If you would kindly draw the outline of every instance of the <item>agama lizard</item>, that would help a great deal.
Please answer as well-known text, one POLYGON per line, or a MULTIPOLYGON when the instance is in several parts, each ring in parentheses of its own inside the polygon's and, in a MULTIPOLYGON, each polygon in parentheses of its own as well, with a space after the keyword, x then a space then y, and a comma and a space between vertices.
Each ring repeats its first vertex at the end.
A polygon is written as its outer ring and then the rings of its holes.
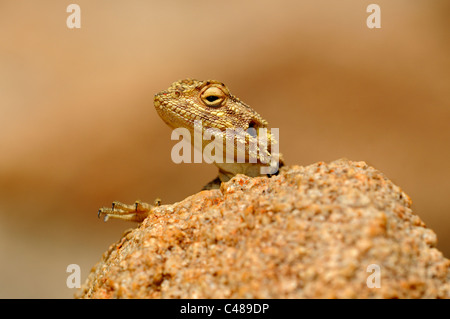
MULTIPOLYGON (((154 98, 154 105, 160 117, 173 129, 187 129, 191 136, 195 136, 195 129, 203 135, 208 132, 213 135, 216 147, 214 153, 205 151, 212 142, 204 137, 198 145, 191 137, 192 145, 201 147, 204 156, 209 157, 219 169, 219 176, 204 187, 204 189, 219 188, 221 183, 227 181, 237 174, 244 174, 251 177, 262 176, 262 168, 272 167, 272 173, 276 173, 283 164, 281 154, 272 150, 272 146, 278 142, 268 127, 268 122, 249 106, 231 94, 228 88, 222 83, 214 80, 202 81, 186 79, 174 83, 167 89, 156 94, 154 98), (245 159, 238 160, 238 151, 239 145, 243 147, 245 159), (238 134, 228 135, 229 129, 238 134), (261 140, 266 140, 265 144, 257 144, 261 140), (231 138, 231 148, 227 142, 231 138), (231 159, 227 151, 231 151, 231 159)), ((113 202, 112 208, 101 208, 98 212, 98 216, 104 216, 106 221, 109 217, 140 222, 147 217, 155 205, 160 205, 160 200, 156 200, 153 205, 137 201, 133 205, 128 205, 118 202, 113 202)))

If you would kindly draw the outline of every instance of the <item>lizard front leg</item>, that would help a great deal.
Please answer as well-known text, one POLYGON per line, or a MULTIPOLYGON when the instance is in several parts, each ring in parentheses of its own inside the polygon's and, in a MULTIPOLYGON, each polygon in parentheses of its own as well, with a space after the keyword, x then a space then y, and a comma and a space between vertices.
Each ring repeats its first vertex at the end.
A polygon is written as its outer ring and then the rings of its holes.
POLYGON ((234 174, 226 172, 223 170, 219 168, 219 170, 218 177, 211 181, 202 188, 202 190, 220 189, 221 183, 224 182, 229 181, 234 175, 234 174))
POLYGON ((208 190, 215 189, 219 189, 221 184, 221 181, 219 177, 218 177, 211 181, 202 188, 202 190, 208 190))
POLYGON ((153 208, 161 205, 161 200, 157 197, 153 205, 139 201, 137 201, 131 205, 124 204, 117 201, 113 202, 111 208, 104 207, 99 209, 98 214, 99 219, 102 215, 105 222, 110 218, 119 219, 129 221, 142 222, 151 212, 153 208))

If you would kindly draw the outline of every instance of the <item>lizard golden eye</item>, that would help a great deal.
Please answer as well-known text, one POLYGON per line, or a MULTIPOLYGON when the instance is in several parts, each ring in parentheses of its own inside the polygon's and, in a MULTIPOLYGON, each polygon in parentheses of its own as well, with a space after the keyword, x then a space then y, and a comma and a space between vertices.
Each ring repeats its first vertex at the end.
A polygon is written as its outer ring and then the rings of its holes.
POLYGON ((209 87, 203 92, 202 92, 201 96, 200 96, 202 100, 207 106, 216 107, 221 105, 225 100, 226 96, 224 92, 219 88, 215 87, 209 87))

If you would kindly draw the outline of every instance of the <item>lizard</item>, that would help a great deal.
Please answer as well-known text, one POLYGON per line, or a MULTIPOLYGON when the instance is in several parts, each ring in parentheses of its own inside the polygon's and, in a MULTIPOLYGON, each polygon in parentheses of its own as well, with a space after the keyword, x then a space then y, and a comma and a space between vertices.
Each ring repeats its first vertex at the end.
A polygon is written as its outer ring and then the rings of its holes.
MULTIPOLYGON (((284 165, 283 156, 274 150, 272 153, 272 146, 278 143, 277 139, 268 127, 268 123, 264 118, 248 105, 232 94, 226 85, 221 82, 213 80, 201 81, 189 78, 172 83, 169 88, 158 93, 154 97, 154 106, 158 114, 165 123, 173 129, 186 129, 190 136, 195 136, 195 129, 203 135, 208 131, 214 135, 215 154, 209 153, 209 158, 219 169, 218 177, 206 185, 203 190, 220 188, 221 183, 229 180, 237 174, 242 174, 252 177, 277 174, 279 168, 284 165), (245 158, 238 159, 238 145, 241 145, 245 158), (258 144, 261 138, 265 138, 266 144, 258 144), (229 129, 238 134, 228 135, 229 129), (270 168, 265 175, 262 168, 270 168), (226 140, 231 138, 231 147, 226 140), (231 151, 231 159, 227 150, 231 151), (260 129, 265 129, 262 134, 260 129)), ((160 199, 156 199, 153 205, 139 201, 129 205, 114 201, 111 208, 102 207, 98 212, 98 217, 104 216, 105 222, 109 217, 139 222, 143 221, 151 212, 154 207, 161 204, 160 199)), ((200 147, 204 156, 208 157, 206 150, 211 141, 205 138, 197 145, 194 138, 190 138, 191 145, 200 147)))

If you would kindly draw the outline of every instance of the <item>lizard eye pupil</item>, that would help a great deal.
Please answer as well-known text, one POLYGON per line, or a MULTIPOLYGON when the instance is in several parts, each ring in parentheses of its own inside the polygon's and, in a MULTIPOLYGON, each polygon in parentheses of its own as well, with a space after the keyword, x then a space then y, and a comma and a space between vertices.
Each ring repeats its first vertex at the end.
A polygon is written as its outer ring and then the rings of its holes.
POLYGON ((219 97, 211 95, 211 96, 206 97, 206 98, 209 102, 213 102, 219 99, 219 97))

